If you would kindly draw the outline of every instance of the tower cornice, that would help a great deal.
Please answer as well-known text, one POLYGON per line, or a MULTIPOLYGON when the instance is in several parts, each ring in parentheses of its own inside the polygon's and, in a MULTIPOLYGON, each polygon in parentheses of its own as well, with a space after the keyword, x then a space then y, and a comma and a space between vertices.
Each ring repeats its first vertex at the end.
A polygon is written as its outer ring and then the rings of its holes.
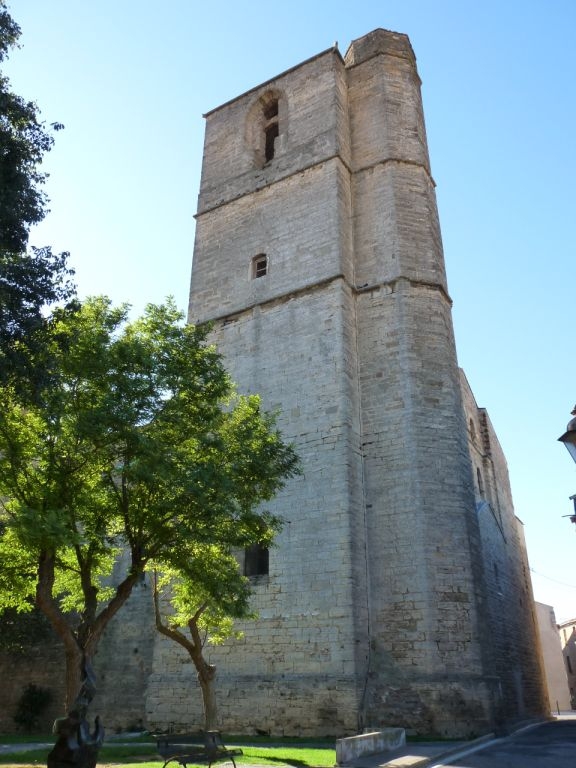
POLYGON ((394 158, 386 158, 370 164, 354 169, 337 152, 320 160, 298 168, 281 176, 262 183, 213 205, 206 207, 194 214, 195 220, 230 203, 272 187, 291 178, 321 166, 333 160, 339 160, 350 175, 363 173, 378 167, 392 164, 413 166, 423 170, 435 189, 436 184, 428 168, 424 163, 408 159, 394 158))

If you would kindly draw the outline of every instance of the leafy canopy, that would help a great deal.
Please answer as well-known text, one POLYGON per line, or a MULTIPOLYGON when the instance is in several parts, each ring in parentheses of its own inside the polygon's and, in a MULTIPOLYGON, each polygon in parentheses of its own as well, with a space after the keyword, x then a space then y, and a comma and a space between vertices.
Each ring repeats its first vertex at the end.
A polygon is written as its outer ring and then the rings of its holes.
POLYGON ((192 544, 178 565, 165 565, 159 572, 155 571, 155 590, 158 596, 157 609, 162 623, 174 632, 193 624, 202 635, 201 649, 207 641, 216 646, 235 634, 234 619, 256 618, 249 604, 250 592, 249 580, 240 574, 238 562, 230 550, 217 544, 205 545, 192 544))
POLYGON ((151 560, 194 571, 207 593, 216 594, 230 548, 269 540, 281 522, 262 507, 298 469, 293 448, 283 443, 271 416, 261 412, 258 396, 238 397, 215 349, 206 343, 207 329, 185 325, 172 302, 148 306, 142 317, 129 322, 127 306, 113 307, 106 297, 92 298, 77 308, 57 310, 44 333, 44 348, 53 384, 36 404, 22 402, 13 386, 0 387, 0 607, 26 608, 41 583, 43 597, 49 592, 51 607, 63 614, 72 608, 79 609, 85 626, 74 629, 78 636, 98 636, 99 617, 120 593, 103 586, 121 546, 129 552, 128 580, 131 586, 151 560), (219 578, 204 565, 213 552, 222 568, 219 578))

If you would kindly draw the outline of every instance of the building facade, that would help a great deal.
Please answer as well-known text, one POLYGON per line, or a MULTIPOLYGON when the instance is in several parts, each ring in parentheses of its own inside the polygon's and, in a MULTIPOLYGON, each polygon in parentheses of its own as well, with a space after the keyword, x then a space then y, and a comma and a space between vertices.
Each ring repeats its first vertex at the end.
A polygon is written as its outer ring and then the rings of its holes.
POLYGON ((565 665, 571 704, 571 708, 576 708, 576 618, 562 623, 558 627, 563 657, 565 665))
POLYGON ((536 602, 536 608, 547 686, 550 711, 552 715, 572 709, 571 699, 561 641, 553 607, 548 605, 536 602))

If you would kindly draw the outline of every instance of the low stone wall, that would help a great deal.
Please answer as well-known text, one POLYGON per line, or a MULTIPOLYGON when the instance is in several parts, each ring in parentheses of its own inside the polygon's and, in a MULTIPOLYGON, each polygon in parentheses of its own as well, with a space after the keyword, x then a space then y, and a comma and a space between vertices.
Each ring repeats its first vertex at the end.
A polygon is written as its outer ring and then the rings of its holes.
POLYGON ((382 730, 336 740, 336 759, 337 765, 345 766, 351 764, 354 760, 360 756, 395 750, 402 746, 406 743, 404 728, 386 728, 382 730))

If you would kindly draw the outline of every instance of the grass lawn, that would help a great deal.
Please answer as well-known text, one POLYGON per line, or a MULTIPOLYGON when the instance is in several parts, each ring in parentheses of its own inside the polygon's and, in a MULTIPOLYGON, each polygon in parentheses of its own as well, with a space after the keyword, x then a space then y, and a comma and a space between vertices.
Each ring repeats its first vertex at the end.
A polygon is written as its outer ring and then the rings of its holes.
MULTIPOLYGON (((314 746, 304 741, 289 740, 289 743, 279 745, 280 739, 272 746, 269 739, 264 740, 269 744, 255 744, 256 738, 247 746, 242 739, 232 738, 225 741, 228 746, 241 746, 244 754, 235 758, 237 764, 292 766, 296 768, 332 768, 335 764, 335 748, 314 746)), ((147 737, 141 737, 130 744, 116 744, 112 741, 105 742, 99 753, 98 766, 138 763, 138 768, 161 768, 163 761, 157 756, 154 743, 147 737)), ((45 765, 47 755, 51 747, 42 748, 4 754, 0 754, 0 765, 5 766, 32 766, 45 765)), ((46 742, 51 744, 54 737, 10 737, 0 737, 0 744, 14 744, 46 742)), ((220 762, 218 766, 232 766, 230 762, 220 762)), ((170 765, 178 768, 177 762, 170 765)))

